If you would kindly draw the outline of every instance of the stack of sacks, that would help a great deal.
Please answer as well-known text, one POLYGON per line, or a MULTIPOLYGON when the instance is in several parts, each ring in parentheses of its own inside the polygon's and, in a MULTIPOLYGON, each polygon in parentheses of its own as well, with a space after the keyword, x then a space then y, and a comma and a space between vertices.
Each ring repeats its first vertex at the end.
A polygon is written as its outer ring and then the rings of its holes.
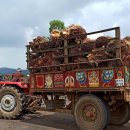
POLYGON ((39 51, 40 49, 40 43, 42 46, 42 43, 46 43, 47 41, 47 39, 46 38, 41 36, 36 36, 38 37, 34 38, 32 42, 29 42, 30 47, 33 52, 39 51))
POLYGON ((58 30, 54 29, 54 31, 53 29, 50 35, 50 39, 53 40, 51 41, 59 39, 61 35, 61 32, 58 30))
POLYGON ((121 39, 121 56, 123 65, 128 66, 129 66, 129 61, 130 63, 129 59, 130 61, 130 41, 129 37, 125 37, 122 41, 121 39))

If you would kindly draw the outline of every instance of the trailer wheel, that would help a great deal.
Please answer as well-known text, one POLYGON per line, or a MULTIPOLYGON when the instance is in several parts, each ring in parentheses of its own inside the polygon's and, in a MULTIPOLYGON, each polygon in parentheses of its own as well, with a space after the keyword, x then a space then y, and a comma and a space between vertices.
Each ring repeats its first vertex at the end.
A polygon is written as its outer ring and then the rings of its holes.
POLYGON ((114 125, 121 126, 125 124, 129 121, 130 117, 130 107, 128 103, 124 104, 126 105, 123 105, 114 111, 111 112, 111 124, 114 125))
POLYGON ((82 97, 77 101, 74 112, 74 114, 77 125, 79 126, 81 130, 103 130, 107 124, 108 116, 106 105, 104 104, 102 100, 97 97, 93 95, 86 95, 82 97))
POLYGON ((106 107, 107 113, 107 123, 105 127, 105 128, 109 126, 111 118, 111 114, 109 105, 108 105, 107 101, 102 98, 99 98, 102 100, 106 107))
POLYGON ((5 86, 1 88, 0 89, 0 109, 1 107, 0 112, 0 116, 6 119, 12 119, 16 118, 21 115, 23 106, 24 98, 22 94, 21 92, 20 94, 20 91, 14 87, 10 86, 5 86))

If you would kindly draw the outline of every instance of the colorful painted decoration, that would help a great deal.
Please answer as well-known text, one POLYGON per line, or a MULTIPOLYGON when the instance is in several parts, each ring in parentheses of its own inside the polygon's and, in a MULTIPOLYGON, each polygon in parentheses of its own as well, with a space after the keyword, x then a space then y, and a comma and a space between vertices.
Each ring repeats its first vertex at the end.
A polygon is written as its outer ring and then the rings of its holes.
POLYGON ((60 88, 64 87, 64 74, 62 73, 60 74, 54 74, 54 87, 56 88, 60 88))
POLYGON ((128 67, 125 67, 125 80, 126 86, 129 86, 130 79, 129 76, 130 78, 129 71, 130 71, 128 67))
POLYGON ((45 88, 53 88, 53 75, 51 74, 46 74, 45 77, 45 88))
POLYGON ((89 71, 88 74, 89 87, 99 87, 99 71, 89 71))
POLYGON ((114 86, 115 82, 114 84, 114 70, 112 69, 108 70, 103 70, 102 73, 102 79, 103 85, 101 86, 106 87, 110 87, 114 86))
POLYGON ((35 82, 34 78, 35 80, 34 75, 30 75, 30 84, 31 82, 30 87, 33 88, 35 87, 35 82))
POLYGON ((73 72, 67 72, 65 75, 65 87, 75 87, 75 73, 73 72))
POLYGON ((117 87, 122 86, 124 86, 124 68, 117 68, 116 70, 116 74, 115 72, 116 76, 115 79, 116 85, 117 87))
POLYGON ((106 83, 110 82, 113 78, 114 76, 114 71, 112 70, 103 70, 102 77, 103 82, 106 83))
POLYGON ((76 72, 76 76, 77 86, 82 87, 86 87, 87 83, 87 77, 86 72, 76 72))

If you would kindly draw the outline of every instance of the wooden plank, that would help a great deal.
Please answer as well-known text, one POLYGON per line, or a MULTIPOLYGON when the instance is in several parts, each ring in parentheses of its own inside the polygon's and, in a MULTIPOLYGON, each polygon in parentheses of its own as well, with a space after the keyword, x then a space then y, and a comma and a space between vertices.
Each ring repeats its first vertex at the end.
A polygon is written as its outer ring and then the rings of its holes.
POLYGON ((118 28, 120 27, 116 28, 115 33, 115 37, 119 37, 118 38, 116 41, 117 46, 116 53, 116 58, 121 58, 121 49, 120 36, 120 28, 118 28))
POLYGON ((67 40, 64 40, 64 63, 67 64, 68 64, 68 49, 67 46, 68 48, 67 40))

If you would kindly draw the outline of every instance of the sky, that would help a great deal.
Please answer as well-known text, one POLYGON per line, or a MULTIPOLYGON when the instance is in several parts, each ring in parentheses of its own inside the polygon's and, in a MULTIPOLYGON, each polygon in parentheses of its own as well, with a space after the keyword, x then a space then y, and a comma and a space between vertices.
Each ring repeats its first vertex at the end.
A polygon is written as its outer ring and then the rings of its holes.
MULTIPOLYGON (((35 37, 39 35, 42 36, 49 36, 49 23, 51 20, 58 19, 64 21, 66 27, 72 24, 79 24, 85 28, 87 32, 97 31, 98 30, 105 29, 117 26, 120 26, 121 30, 121 37, 130 36, 130 0, 73 0, 20 0, 22 1, 14 0, 0 0, 0 67, 19 68, 26 69, 27 65, 26 64, 26 45, 35 37)), ((98 35, 104 35, 100 34, 98 35)))

